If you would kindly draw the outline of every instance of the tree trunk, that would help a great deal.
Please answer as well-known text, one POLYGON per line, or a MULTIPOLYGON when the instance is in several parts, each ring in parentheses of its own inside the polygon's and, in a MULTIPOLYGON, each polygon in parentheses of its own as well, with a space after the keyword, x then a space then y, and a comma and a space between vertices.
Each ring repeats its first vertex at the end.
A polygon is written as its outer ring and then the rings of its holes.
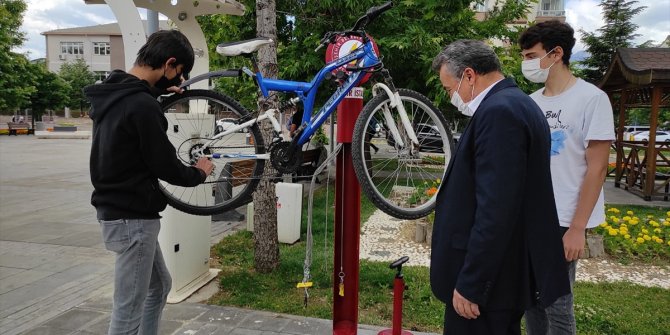
MULTIPOLYGON (((271 180, 262 179, 253 197, 255 211, 254 216, 254 258, 256 271, 263 273, 271 272, 279 266, 279 254, 277 230, 277 219, 275 186, 271 180)), ((261 48, 258 53, 258 64, 263 76, 267 78, 276 78, 278 73, 276 50, 277 31, 276 26, 276 5, 275 0, 256 0, 257 36, 272 38, 275 43, 261 48)), ((273 136, 273 129, 270 122, 262 122, 260 125, 263 138, 266 144, 270 144, 273 136)), ((268 108, 277 108, 277 99, 267 100, 263 97, 259 97, 259 106, 261 112, 268 108)), ((276 174, 269 161, 265 165, 264 176, 276 174)))

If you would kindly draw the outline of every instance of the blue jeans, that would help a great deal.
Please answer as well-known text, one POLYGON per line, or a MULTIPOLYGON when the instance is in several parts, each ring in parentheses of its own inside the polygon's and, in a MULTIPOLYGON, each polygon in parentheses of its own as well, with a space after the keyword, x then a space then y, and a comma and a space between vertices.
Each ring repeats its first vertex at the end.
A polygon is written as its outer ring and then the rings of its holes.
POLYGON ((575 280, 575 276, 577 261, 567 262, 571 291, 571 293, 559 298, 551 305, 545 309, 535 306, 525 312, 526 330, 527 335, 576 335, 576 324, 573 305, 573 288, 575 280))
POLYGON ((160 228, 160 220, 156 219, 149 220, 135 219, 121 219, 108 221, 100 220, 104 242, 107 249, 116 253, 114 280, 114 286, 113 307, 108 334, 135 334, 152 335, 157 334, 161 315, 171 288, 171 278, 167 268, 157 239, 160 228))

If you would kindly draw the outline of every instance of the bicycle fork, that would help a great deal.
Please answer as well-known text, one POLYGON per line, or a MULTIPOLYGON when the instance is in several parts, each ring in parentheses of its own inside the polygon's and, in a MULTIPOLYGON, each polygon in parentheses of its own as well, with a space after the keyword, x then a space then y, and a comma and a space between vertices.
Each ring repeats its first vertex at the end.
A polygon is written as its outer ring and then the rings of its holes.
POLYGON ((389 107, 397 109, 401 122, 405 129, 410 140, 415 148, 419 148, 419 142, 408 116, 399 94, 387 69, 383 69, 382 72, 386 84, 378 83, 373 86, 373 96, 375 96, 381 91, 385 91, 390 100, 389 104, 383 106, 383 113, 385 121, 395 141, 401 149, 406 146, 402 138, 391 113, 389 107))

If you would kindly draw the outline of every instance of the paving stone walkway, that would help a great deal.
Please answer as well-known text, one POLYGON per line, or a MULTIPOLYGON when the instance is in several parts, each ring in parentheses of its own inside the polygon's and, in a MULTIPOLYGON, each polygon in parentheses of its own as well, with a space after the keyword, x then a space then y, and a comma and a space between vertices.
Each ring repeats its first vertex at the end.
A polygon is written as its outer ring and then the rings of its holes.
MULTIPOLYGON (((110 318, 114 256, 103 248, 94 209, 90 204, 91 187, 88 174, 88 158, 91 140, 59 139, 41 139, 25 136, 0 136, 0 335, 27 334, 105 334, 110 318)), ((332 322, 328 320, 185 302, 166 306, 159 334, 241 334, 253 335, 290 334, 299 335, 332 333, 332 322)), ((245 223, 219 221, 213 224, 211 234, 212 244, 228 233, 242 228, 245 223)), ((381 328, 361 325, 357 334, 366 335, 377 334, 381 328)))

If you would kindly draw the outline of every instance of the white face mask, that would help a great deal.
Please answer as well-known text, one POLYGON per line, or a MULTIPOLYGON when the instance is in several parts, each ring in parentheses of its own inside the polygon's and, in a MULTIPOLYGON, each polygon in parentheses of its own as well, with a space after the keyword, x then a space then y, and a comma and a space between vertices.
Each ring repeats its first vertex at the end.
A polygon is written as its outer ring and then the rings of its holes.
MULTIPOLYGON (((460 89, 464 76, 464 72, 459 82, 459 84, 456 90, 452 95, 450 103, 455 106, 463 115, 470 116, 470 117, 475 113, 469 107, 469 103, 465 103, 458 92, 459 88, 460 89)), ((474 85, 473 87, 473 92, 474 90, 474 85)))
POLYGON ((547 79, 551 68, 556 62, 552 63, 548 68, 542 69, 540 64, 541 60, 549 55, 555 48, 552 48, 544 57, 527 60, 522 61, 522 72, 525 78, 534 83, 544 83, 547 79))

